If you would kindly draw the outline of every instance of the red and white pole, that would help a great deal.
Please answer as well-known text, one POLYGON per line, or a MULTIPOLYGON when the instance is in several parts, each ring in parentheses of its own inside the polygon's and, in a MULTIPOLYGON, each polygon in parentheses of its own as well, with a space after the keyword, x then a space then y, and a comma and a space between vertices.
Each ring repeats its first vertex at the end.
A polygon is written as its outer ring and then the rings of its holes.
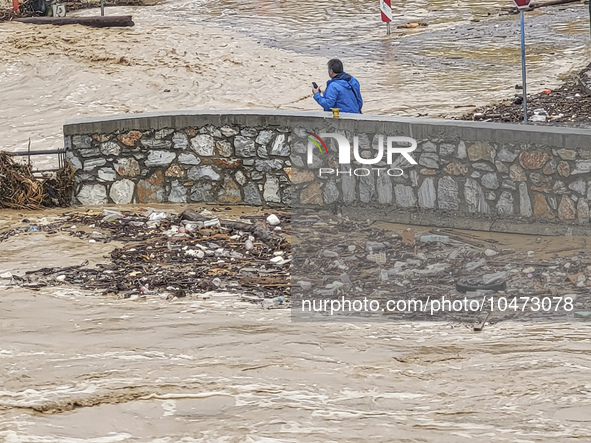
POLYGON ((391 0, 380 0, 380 4, 381 16, 382 21, 387 23, 387 34, 390 34, 390 23, 392 19, 391 0))

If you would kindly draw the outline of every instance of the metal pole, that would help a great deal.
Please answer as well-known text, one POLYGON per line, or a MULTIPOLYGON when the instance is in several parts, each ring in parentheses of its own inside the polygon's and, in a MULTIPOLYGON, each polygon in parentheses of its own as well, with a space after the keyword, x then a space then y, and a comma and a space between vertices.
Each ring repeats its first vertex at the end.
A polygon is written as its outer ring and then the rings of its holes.
POLYGON ((104 16, 104 0, 101 0, 100 4, 101 6, 101 16, 104 16))
POLYGON ((524 11, 522 9, 520 12, 521 36, 521 40, 522 62, 522 74, 523 96, 523 115, 525 125, 528 123, 527 110, 527 92, 526 81, 525 42, 524 16, 524 11))
POLYGON ((390 35, 390 22, 387 22, 387 35, 390 35))

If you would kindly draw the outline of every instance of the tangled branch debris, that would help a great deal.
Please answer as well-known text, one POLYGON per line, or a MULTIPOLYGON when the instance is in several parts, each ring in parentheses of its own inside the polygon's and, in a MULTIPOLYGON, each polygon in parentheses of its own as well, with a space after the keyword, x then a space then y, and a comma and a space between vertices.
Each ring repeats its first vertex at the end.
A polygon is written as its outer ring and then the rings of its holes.
POLYGON ((38 209, 42 207, 66 206, 70 204, 73 187, 73 173, 70 168, 61 169, 51 178, 36 179, 30 166, 18 163, 7 153, 0 152, 0 208, 27 209, 38 209))

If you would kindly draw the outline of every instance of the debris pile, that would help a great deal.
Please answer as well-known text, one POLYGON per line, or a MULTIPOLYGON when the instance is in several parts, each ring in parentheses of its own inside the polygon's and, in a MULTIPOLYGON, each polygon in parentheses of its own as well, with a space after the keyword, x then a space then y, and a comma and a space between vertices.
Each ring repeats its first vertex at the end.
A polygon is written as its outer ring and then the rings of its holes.
MULTIPOLYGON (((304 299, 356 299, 366 298, 380 301, 380 307, 388 300, 397 299, 426 301, 445 296, 454 299, 474 298, 489 294, 503 295, 506 299, 520 301, 520 297, 540 297, 569 296, 576 300, 575 311, 591 311, 591 298, 586 297, 591 286, 591 255, 584 247, 571 257, 559 257, 555 255, 548 259, 539 259, 534 251, 522 252, 500 247, 497 242, 480 235, 468 235, 449 229, 438 229, 423 233, 410 229, 396 232, 376 227, 373 222, 360 222, 342 218, 331 218, 300 214, 292 218, 293 263, 292 268, 292 303, 295 307, 304 299)), ((410 312, 380 312, 370 316, 377 316, 410 320, 433 320, 433 316, 410 312)), ((503 319, 551 318, 554 313, 540 312, 514 312, 508 309, 503 319)), ((440 320, 466 321, 465 315, 446 315, 440 315, 440 320)), ((556 312, 561 315, 564 320, 564 312, 556 312)))
MULTIPOLYGON (((554 90, 546 89, 536 94, 528 94, 528 119, 535 123, 579 125, 584 126, 591 124, 591 98, 580 85, 577 77, 569 77, 562 86, 554 90)), ((459 118, 463 120, 474 120, 492 122, 505 122, 518 123, 523 121, 523 89, 518 89, 514 98, 504 100, 500 102, 479 108, 459 118)))
MULTIPOLYGON (((211 291, 223 291, 237 293, 245 299, 262 302, 266 298, 276 298, 281 305, 287 306, 290 286, 289 264, 291 260, 289 235, 289 216, 272 214, 267 217, 253 216, 243 217, 239 220, 221 220, 209 211, 196 212, 188 209, 179 216, 173 213, 150 210, 135 212, 122 212, 106 209, 101 213, 74 213, 57 222, 37 229, 52 232, 64 232, 92 243, 117 241, 125 244, 111 251, 109 262, 89 268, 87 261, 78 266, 45 268, 26 273, 25 279, 14 282, 30 288, 70 284, 106 295, 111 294, 118 298, 136 299, 158 294, 169 299, 201 294, 211 291)), ((0 240, 30 230, 31 226, 7 231, 0 240)))
POLYGON ((73 172, 67 167, 60 170, 51 178, 38 179, 34 177, 31 166, 18 163, 8 154, 0 152, 0 208, 27 209, 38 209, 42 207, 69 206, 74 186, 73 172))

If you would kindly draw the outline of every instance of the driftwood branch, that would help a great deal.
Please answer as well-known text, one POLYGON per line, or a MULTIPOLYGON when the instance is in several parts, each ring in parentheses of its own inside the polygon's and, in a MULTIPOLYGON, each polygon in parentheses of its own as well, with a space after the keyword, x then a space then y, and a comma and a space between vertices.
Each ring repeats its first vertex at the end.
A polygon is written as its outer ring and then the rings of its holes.
POLYGON ((129 27, 134 26, 131 15, 126 15, 124 16, 104 16, 82 17, 34 17, 13 19, 18 22, 42 25, 63 25, 76 24, 94 27, 129 27))

